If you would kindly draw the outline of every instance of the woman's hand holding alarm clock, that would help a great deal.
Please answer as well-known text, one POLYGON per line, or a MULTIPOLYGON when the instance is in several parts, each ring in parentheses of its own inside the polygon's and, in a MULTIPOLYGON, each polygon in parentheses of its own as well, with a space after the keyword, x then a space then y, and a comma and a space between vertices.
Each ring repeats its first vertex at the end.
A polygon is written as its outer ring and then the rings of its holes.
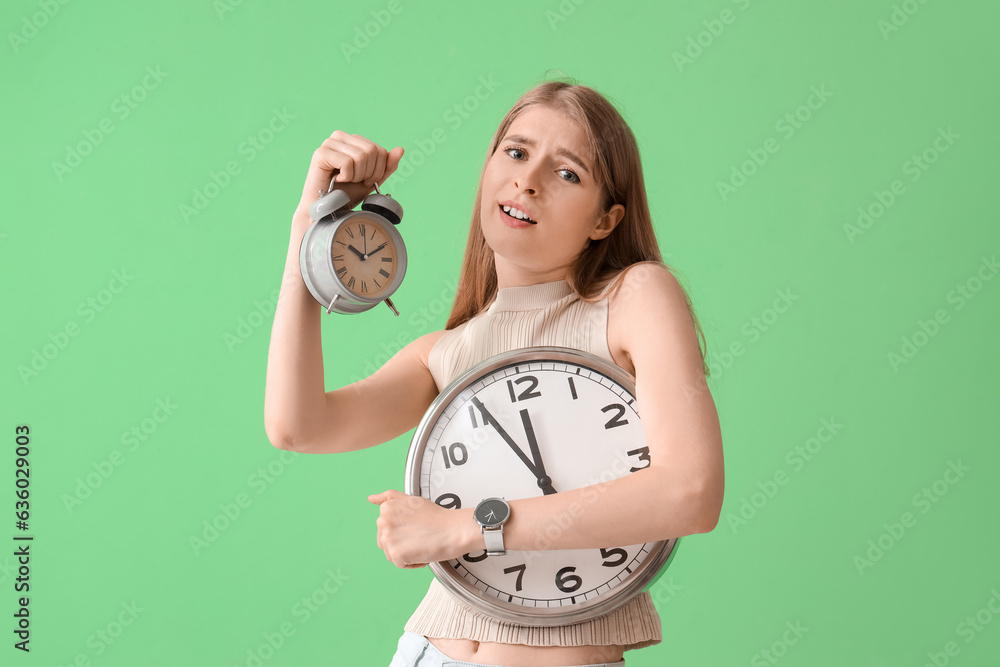
POLYGON ((398 316, 398 312, 390 298, 400 285, 407 269, 407 255, 402 236, 396 229, 403 216, 402 206, 389 195, 380 193, 378 187, 397 167, 403 150, 397 147, 391 153, 362 137, 336 131, 315 151, 296 218, 301 220, 303 208, 307 205, 310 224, 300 237, 298 264, 303 281, 311 295, 331 313, 355 314, 369 310, 382 301, 398 316), (363 196, 361 211, 352 210, 363 196), (309 190, 318 185, 315 196, 309 190), (368 194, 373 186, 376 194, 368 194))
POLYGON ((405 149, 397 146, 390 151, 364 137, 337 130, 330 135, 313 154, 304 187, 302 197, 294 217, 296 224, 302 227, 303 233, 310 224, 309 208, 317 200, 319 192, 327 193, 331 186, 331 176, 334 188, 343 190, 350 198, 348 205, 352 210, 368 195, 373 192, 375 184, 380 185, 397 169, 405 149))

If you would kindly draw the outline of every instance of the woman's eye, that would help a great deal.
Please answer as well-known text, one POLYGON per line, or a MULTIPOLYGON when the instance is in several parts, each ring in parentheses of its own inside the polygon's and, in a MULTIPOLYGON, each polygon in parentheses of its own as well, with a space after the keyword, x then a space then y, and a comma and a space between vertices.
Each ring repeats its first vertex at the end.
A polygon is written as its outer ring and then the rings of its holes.
POLYGON ((512 158, 517 159, 522 159, 524 155, 523 150, 516 148, 509 148, 505 150, 512 158))
POLYGON ((580 181, 580 180, 577 174, 571 170, 567 169, 563 169, 558 173, 563 174, 569 176, 563 176, 564 180, 575 183, 580 181))

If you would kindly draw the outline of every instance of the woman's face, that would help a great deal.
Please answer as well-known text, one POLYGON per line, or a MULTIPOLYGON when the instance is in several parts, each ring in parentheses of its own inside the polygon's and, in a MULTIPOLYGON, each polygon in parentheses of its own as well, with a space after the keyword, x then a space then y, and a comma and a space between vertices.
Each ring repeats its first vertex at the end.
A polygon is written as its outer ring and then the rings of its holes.
POLYGON ((565 277, 570 266, 591 240, 604 239, 621 219, 625 208, 615 204, 608 213, 600 210, 602 193, 597 181, 585 133, 578 123, 557 110, 537 105, 525 110, 513 121, 487 163, 483 178, 481 205, 481 223, 486 242, 495 254, 498 279, 501 287, 555 281, 565 277))

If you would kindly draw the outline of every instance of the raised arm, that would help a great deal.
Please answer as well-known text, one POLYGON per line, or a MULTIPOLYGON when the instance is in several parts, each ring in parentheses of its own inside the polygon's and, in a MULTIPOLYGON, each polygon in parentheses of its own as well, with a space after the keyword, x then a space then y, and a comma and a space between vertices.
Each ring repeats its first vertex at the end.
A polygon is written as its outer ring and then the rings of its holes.
MULTIPOLYGON (((311 453, 328 453, 348 451, 380 444, 413 428, 438 392, 426 364, 427 354, 441 332, 426 335, 409 344, 369 378, 326 393, 321 338, 322 306, 311 296, 301 277, 298 260, 300 243, 311 222, 307 208, 329 185, 332 172, 339 170, 336 186, 350 193, 352 207, 373 190, 373 183, 381 183, 395 170, 403 151, 398 147, 389 152, 365 138, 336 131, 314 152, 300 202, 292 218, 287 255, 272 327, 267 366, 264 413, 265 430, 271 443, 278 448, 311 453)), ((350 315, 335 318, 338 325, 348 325, 350 315)))

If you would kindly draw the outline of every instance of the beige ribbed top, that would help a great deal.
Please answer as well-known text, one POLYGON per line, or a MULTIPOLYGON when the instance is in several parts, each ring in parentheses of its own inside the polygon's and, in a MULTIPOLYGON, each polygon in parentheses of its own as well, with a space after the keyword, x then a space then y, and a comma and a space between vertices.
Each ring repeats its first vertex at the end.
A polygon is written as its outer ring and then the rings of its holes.
MULTIPOLYGON (((494 302, 486 311, 441 336, 429 354, 429 365, 439 392, 468 368, 496 354, 527 346, 554 345, 587 351, 613 363, 607 341, 608 302, 606 297, 594 303, 582 301, 565 280, 531 286, 500 289, 494 302)), ((619 645, 630 651, 662 642, 661 620, 649 593, 643 592, 605 615, 575 624, 553 627, 523 625, 500 620, 471 608, 459 600, 435 578, 431 583, 427 593, 403 628, 408 631, 434 638, 463 638, 477 641, 546 646, 619 645)))

